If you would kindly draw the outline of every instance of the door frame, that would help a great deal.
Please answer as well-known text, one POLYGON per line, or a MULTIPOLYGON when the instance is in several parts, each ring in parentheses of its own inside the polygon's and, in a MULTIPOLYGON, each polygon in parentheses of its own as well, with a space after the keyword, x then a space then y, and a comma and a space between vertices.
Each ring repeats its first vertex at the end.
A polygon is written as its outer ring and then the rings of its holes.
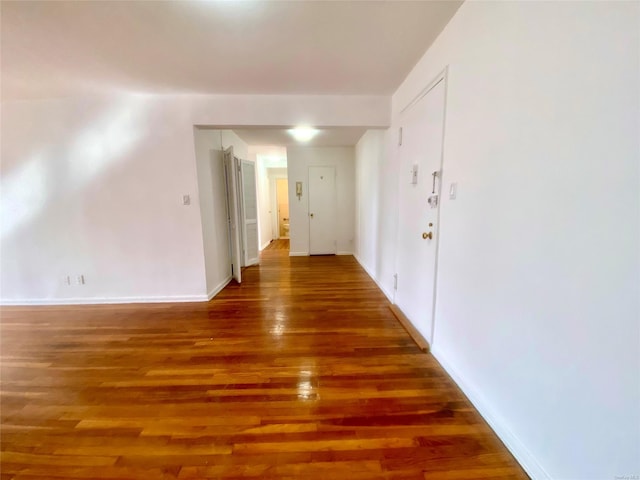
POLYGON ((288 171, 287 174, 280 173, 268 175, 269 182, 270 196, 269 200, 271 208, 270 220, 272 228, 272 240, 280 239, 279 231, 278 226, 278 217, 277 190, 277 186, 276 179, 287 179, 287 187, 288 185, 288 171))
POLYGON ((307 214, 308 236, 308 251, 309 255, 337 255, 338 251, 337 242, 337 225, 334 224, 334 231, 335 235, 334 244, 334 249, 333 253, 329 253, 315 254, 311 252, 311 215, 310 207, 311 191, 310 170, 313 168, 332 168, 334 176, 334 204, 335 208, 334 215, 337 214, 338 204, 338 195, 337 176, 338 172, 336 164, 330 165, 308 165, 307 170, 307 214))
POLYGON ((275 188, 276 196, 275 194, 276 206, 276 223, 277 235, 278 239, 283 238, 287 239, 291 237, 286 237, 280 236, 280 227, 279 223, 280 219, 279 205, 280 205, 277 185, 279 180, 286 180, 287 205, 289 209, 289 226, 290 224, 290 212, 289 195, 288 180, 288 176, 281 178, 275 178, 275 182, 276 190, 275 188))
MULTIPOLYGON (((400 112, 399 119, 399 127, 401 132, 402 126, 402 115, 408 110, 415 105, 438 85, 443 81, 444 92, 444 96, 442 136, 441 140, 442 144, 439 167, 440 174, 439 189, 439 199, 437 207, 437 213, 438 223, 435 232, 435 255, 433 276, 434 278, 432 296, 431 326, 430 337, 427 341, 432 348, 435 338, 436 310, 439 269, 440 234, 442 222, 442 194, 445 177, 444 163, 448 97, 448 73, 449 67, 448 65, 428 82, 424 88, 405 105, 400 112)), ((402 138, 399 132, 399 140, 396 146, 396 158, 399 158, 402 138)), ((396 248, 395 267, 397 273, 398 259, 398 252, 396 248)), ((393 302, 395 305, 396 299, 396 289, 393 290, 393 302)), ((399 230, 396 235, 396 244, 398 246, 399 230)), ((398 178, 398 183, 402 180, 398 178)))
POLYGON ((241 207, 238 192, 238 159, 234 156, 233 145, 223 150, 223 157, 228 214, 229 248, 232 277, 239 283, 241 283, 241 273, 243 261, 243 256, 241 251, 242 243, 242 229, 239 223, 240 219, 239 210, 241 207))

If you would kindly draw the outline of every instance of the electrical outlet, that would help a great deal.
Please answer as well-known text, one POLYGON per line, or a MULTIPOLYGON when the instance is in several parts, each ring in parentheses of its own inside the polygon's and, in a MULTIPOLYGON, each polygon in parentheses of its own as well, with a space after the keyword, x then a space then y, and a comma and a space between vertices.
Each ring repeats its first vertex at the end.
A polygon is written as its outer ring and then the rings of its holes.
POLYGON ((85 280, 84 275, 81 275, 77 276, 77 284, 79 285, 83 285, 85 284, 85 280))
POLYGON ((68 274, 67 276, 63 277, 62 282, 65 286, 70 286, 71 284, 71 278, 68 274))

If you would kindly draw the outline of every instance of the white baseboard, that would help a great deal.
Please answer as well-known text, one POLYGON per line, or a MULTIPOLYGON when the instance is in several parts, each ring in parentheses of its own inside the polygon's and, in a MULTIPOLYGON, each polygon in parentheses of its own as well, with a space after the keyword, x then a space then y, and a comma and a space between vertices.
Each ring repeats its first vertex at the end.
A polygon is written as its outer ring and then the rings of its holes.
POLYGON ((393 294, 386 289, 377 279, 373 273, 369 269, 360 259, 357 254, 353 254, 354 257, 360 265, 370 277, 376 284, 380 290, 384 293, 387 298, 392 304, 394 303, 393 294))
POLYGON ((502 418, 489 404, 479 389, 475 387, 464 379, 460 373, 449 361, 436 343, 431 347, 431 353, 464 393, 477 410, 486 421, 524 469, 533 480, 547 480, 552 478, 545 470, 534 456, 511 430, 502 418))
POLYGON ((211 300, 214 297, 231 281, 232 277, 230 274, 226 279, 221 282, 211 290, 208 292, 207 296, 207 300, 211 300))
POLYGON ((338 250, 337 255, 354 255, 353 252, 349 251, 339 251, 338 250))
POLYGON ((261 251, 265 249, 271 242, 271 240, 270 240, 266 242, 258 249, 261 251))
POLYGON ((4 299, 0 300, 0 305, 7 306, 70 305, 89 305, 112 304, 161 303, 205 302, 209 300, 206 295, 180 295, 178 296, 162 296, 140 297, 99 297, 77 298, 51 298, 29 299, 4 299))

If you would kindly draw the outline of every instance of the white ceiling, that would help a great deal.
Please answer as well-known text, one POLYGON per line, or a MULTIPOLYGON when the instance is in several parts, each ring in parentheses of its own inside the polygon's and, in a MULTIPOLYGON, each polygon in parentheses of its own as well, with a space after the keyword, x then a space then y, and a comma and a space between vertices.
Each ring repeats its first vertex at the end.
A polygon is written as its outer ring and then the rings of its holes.
POLYGON ((460 6, 461 1, 197 1, 1 1, 2 99, 50 97, 109 92, 267 94, 354 94, 387 95, 393 92, 460 6))
POLYGON ((318 129, 318 134, 309 141, 302 143, 295 140, 289 133, 288 128, 266 128, 244 129, 234 129, 235 133, 250 146, 261 146, 265 145, 290 146, 296 145, 315 146, 351 146, 355 145, 368 128, 361 127, 335 127, 333 128, 324 128, 318 129))

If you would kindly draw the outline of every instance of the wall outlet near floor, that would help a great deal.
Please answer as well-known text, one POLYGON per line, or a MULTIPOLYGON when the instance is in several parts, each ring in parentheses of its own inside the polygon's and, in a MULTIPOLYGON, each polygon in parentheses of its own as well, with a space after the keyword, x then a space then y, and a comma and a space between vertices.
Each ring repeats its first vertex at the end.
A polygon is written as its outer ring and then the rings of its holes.
POLYGON ((78 275, 77 278, 77 284, 80 285, 84 285, 85 283, 85 279, 84 275, 78 275))

